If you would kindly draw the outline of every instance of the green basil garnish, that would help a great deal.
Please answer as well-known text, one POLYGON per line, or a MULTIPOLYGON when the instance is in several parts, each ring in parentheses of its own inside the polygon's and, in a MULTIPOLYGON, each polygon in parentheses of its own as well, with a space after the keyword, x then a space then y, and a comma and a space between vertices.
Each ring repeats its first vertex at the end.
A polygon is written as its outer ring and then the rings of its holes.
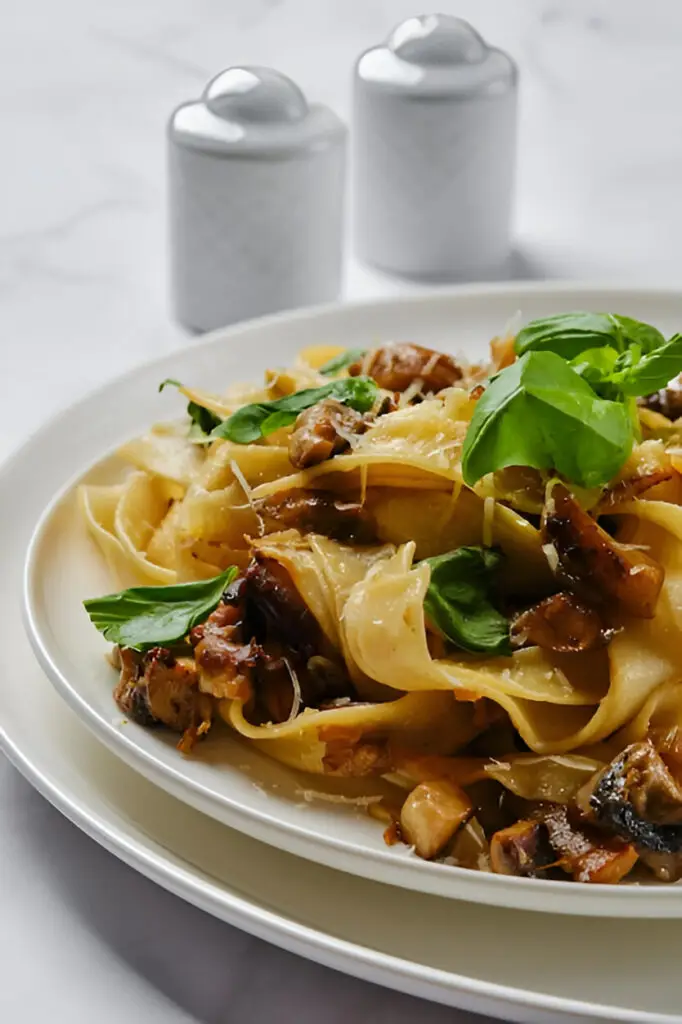
POLYGON ((110 642, 140 651, 159 646, 171 645, 182 641, 194 626, 204 621, 217 606, 225 589, 236 578, 238 570, 233 566, 221 574, 210 579, 167 586, 145 586, 127 589, 117 593, 84 601, 84 606, 93 624, 110 642))
POLYGON ((327 398, 334 398, 361 413, 369 411, 374 405, 380 390, 370 377, 354 377, 334 381, 320 387, 304 389, 276 400, 246 405, 215 427, 210 436, 211 440, 222 438, 241 444, 252 443, 273 432, 294 422, 300 413, 327 398))
POLYGON ((634 438, 631 414, 624 404, 599 398, 590 385, 559 356, 550 351, 530 351, 494 377, 477 403, 463 446, 462 469, 465 482, 471 486, 486 474, 510 466, 522 466, 559 472, 569 481, 587 488, 603 485, 616 474, 631 452, 634 438))
POLYGON ((430 581, 424 601, 425 612, 430 622, 449 640, 466 651, 491 655, 509 655, 512 651, 509 636, 509 621, 496 609, 491 596, 494 591, 494 578, 503 556, 495 549, 470 546, 464 546, 448 554, 426 559, 431 569, 430 581))
MULTIPOLYGON (((191 400, 187 404, 187 412, 192 422, 188 435, 191 440, 198 441, 207 441, 209 436, 216 426, 222 422, 221 418, 205 407, 191 400)), ((173 386, 179 388, 183 386, 178 380, 168 378, 159 385, 158 392, 163 391, 166 386, 173 386)))
POLYGON ((586 350, 606 346, 612 347, 619 353, 627 350, 630 345, 638 344, 642 352, 647 353, 665 344, 665 337, 654 327, 631 318, 613 314, 580 311, 559 314, 530 322, 517 333, 514 349, 519 356, 531 351, 551 351, 570 361, 586 350))
POLYGON ((356 348, 350 348, 329 360, 324 365, 320 367, 319 372, 324 375, 334 375, 346 369, 355 362, 362 358, 366 353, 366 349, 356 348))

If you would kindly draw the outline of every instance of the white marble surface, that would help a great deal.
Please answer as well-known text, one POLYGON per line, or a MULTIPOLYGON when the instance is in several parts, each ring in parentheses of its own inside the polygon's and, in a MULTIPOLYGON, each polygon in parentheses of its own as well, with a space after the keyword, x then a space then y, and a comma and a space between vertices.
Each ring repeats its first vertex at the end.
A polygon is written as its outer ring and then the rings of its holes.
MULTIPOLYGON (((408 0, 41 0, 4 4, 0 37, 0 327, 4 383, 0 414, 0 454, 4 455, 51 413, 113 373, 188 341, 169 318, 165 287, 164 120, 174 105, 197 94, 211 74, 232 63, 270 63, 296 78, 309 93, 348 113, 351 60, 404 16, 421 12, 408 0)), ((301 961, 221 925, 133 874, 66 823, 4 763, 0 767, 0 1019, 17 1021, 180 1022, 259 1024, 271 1019, 328 1024, 354 1019, 371 1022, 464 1022, 466 1016, 373 988, 301 961)), ((680 99, 682 4, 665 0, 440 0, 440 9, 469 18, 491 41, 509 49, 522 66, 522 92, 516 253, 511 272, 516 276, 582 277, 682 284, 682 106, 680 99)), ((348 296, 396 293, 407 286, 371 274, 349 261, 348 296)))

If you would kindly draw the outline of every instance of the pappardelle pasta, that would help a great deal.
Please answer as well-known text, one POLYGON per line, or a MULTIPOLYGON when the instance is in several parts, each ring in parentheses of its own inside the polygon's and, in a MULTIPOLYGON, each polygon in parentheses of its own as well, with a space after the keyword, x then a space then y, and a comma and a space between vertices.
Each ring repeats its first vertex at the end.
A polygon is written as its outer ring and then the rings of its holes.
POLYGON ((571 313, 540 320, 492 341, 490 363, 475 365, 412 343, 389 343, 368 351, 320 346, 302 351, 291 368, 267 370, 263 387, 234 384, 221 396, 168 380, 188 401, 186 421, 157 425, 119 450, 130 471, 120 484, 80 487, 82 516, 123 591, 84 602, 93 623, 112 642, 120 674, 113 695, 123 714, 142 725, 174 729, 186 756, 206 732, 223 724, 287 767, 314 775, 387 779, 392 796, 368 803, 368 811, 383 823, 387 843, 404 842, 423 858, 505 874, 611 883, 640 878, 674 881, 682 876, 682 418, 682 391, 673 380, 682 369, 682 338, 615 314, 571 313))

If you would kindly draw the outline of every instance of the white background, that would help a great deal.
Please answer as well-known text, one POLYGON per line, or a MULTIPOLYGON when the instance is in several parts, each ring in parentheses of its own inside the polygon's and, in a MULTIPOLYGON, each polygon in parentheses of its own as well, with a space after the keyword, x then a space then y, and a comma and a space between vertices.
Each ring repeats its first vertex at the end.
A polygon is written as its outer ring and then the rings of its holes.
MULTIPOLYGON (((134 362, 191 342, 170 319, 166 293, 164 190, 164 122, 175 104, 197 96, 210 76, 235 62, 271 64, 295 78, 309 94, 348 115, 350 68, 359 51, 381 39, 397 20, 420 11, 406 0, 33 0, 0 4, 0 337, 3 385, 0 406, 0 454, 4 455, 56 409, 134 362)), ((196 1021, 212 1024, 410 1022, 462 1024, 471 1017, 374 988, 295 958, 222 925, 132 873, 65 822, 3 761, 0 768, 0 1021, 103 1024, 196 1021)), ((467 17, 491 42, 508 49, 521 65, 522 81, 515 271, 519 276, 596 278, 678 285, 682 280, 682 6, 673 0, 439 0, 439 9, 467 17)), ((406 286, 367 272, 349 260, 346 290, 348 297, 395 293, 406 286)))

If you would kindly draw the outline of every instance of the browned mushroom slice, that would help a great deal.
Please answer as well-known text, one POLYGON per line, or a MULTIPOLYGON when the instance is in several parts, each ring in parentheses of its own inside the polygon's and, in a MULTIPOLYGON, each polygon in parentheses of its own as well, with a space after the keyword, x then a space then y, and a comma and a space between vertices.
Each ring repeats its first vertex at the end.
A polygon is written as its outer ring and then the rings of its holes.
POLYGON ((403 392, 416 380, 422 381, 424 393, 436 393, 461 381, 464 375, 462 369, 451 356, 411 343, 390 343, 376 349, 368 355, 352 364, 347 371, 352 377, 364 374, 371 376, 380 387, 390 391, 403 392))
POLYGON ((639 848, 657 854, 682 854, 682 787, 672 775, 651 742, 647 741, 632 744, 619 754, 579 799, 599 823, 639 848))
POLYGON ((243 643, 242 609, 235 604, 221 603, 202 625, 192 631, 191 640, 195 647, 194 653, 199 675, 200 690, 217 698, 248 700, 251 695, 251 671, 255 666, 262 651, 254 641, 243 643))
POLYGON ((590 827, 572 819, 570 810, 565 806, 559 806, 542 813, 542 820, 560 867, 577 881, 590 883, 617 884, 631 871, 638 859, 636 848, 617 836, 605 836, 590 827))
POLYGON ((163 725, 182 733, 193 725, 197 711, 197 704, 201 697, 198 688, 198 675, 193 660, 188 658, 176 658, 168 649, 157 647, 142 655, 128 649, 118 651, 121 674, 114 696, 119 708, 134 721, 145 726, 163 725))
POLYGON ((402 808, 400 819, 400 830, 406 842, 414 847, 417 854, 426 859, 431 859, 440 853, 462 824, 466 822, 473 814, 472 804, 465 792, 452 782, 444 779, 421 783, 409 794, 402 808))
POLYGON ((287 493, 274 495, 253 502, 254 508, 265 517, 272 520, 284 528, 295 528, 304 533, 314 532, 341 541, 353 541, 360 544, 368 544, 376 541, 375 523, 369 512, 361 503, 343 500, 326 491, 305 491, 301 489, 295 489, 287 493))
POLYGON ((369 419, 351 408, 332 398, 328 398, 301 412, 295 421, 293 430, 289 440, 289 458, 294 467, 301 469, 318 464, 350 448, 352 436, 364 433, 370 423, 369 419))
POLYGON ((666 387, 640 400, 639 404, 653 411, 661 414, 671 421, 677 419, 682 416, 682 375, 666 387))
POLYGON ((664 570, 661 565, 641 550, 617 543, 579 504, 563 484, 558 483, 552 488, 544 509, 542 527, 544 541, 553 548, 558 562, 557 572, 572 590, 589 596, 590 602, 615 603, 625 612, 636 617, 652 618, 664 579, 664 570))
POLYGON ((511 623, 511 640, 513 645, 520 646, 527 644, 558 652, 578 652, 600 647, 609 642, 613 632, 606 629, 598 613, 571 593, 561 592, 545 599, 517 615, 511 623))
POLYGON ((641 850, 640 853, 640 859, 660 882, 668 883, 679 881, 682 877, 682 854, 659 854, 641 850))
POLYGON ((606 513, 617 505, 637 498, 653 488, 674 478, 677 474, 675 469, 671 466, 659 468, 653 471, 634 476, 620 481, 605 491, 597 509, 599 513, 606 513))
POLYGON ((519 820, 510 826, 495 832, 490 841, 490 861, 493 872, 501 874, 534 877, 557 860, 549 843, 546 831, 540 821, 532 820, 519 820))

